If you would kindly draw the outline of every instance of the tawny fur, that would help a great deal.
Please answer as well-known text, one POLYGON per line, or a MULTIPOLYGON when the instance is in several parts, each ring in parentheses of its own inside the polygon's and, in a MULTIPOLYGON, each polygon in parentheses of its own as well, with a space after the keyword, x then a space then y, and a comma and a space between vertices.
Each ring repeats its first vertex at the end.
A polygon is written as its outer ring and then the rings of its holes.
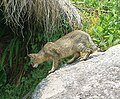
POLYGON ((33 67, 37 67, 38 65, 39 64, 45 61, 49 60, 53 60, 53 63, 52 68, 49 72, 49 73, 53 72, 57 69, 60 59, 63 58, 73 55, 73 58, 67 62, 70 63, 71 63, 80 57, 80 60, 86 60, 89 56, 92 53, 97 50, 98 50, 97 46, 94 44, 90 36, 86 32, 78 30, 74 30, 76 31, 73 31, 67 34, 56 41, 54 42, 50 42, 46 43, 42 49, 37 53, 33 53, 28 55, 30 57, 33 64, 33 67), (84 57, 82 59, 80 53, 82 52, 86 53, 84 57))

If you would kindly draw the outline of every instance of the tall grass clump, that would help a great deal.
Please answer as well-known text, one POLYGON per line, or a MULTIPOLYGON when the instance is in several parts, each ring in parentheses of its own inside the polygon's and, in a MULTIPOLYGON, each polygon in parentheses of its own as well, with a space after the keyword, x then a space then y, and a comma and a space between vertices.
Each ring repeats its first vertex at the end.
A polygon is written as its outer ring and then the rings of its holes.
MULTIPOLYGON (((71 4, 69 0, 2 0, 3 10, 6 21, 6 23, 10 26, 13 31, 19 35, 18 32, 24 39, 25 33, 23 32, 25 27, 27 27, 27 29, 33 32, 33 31, 38 30, 43 32, 40 33, 44 33, 45 37, 47 37, 47 39, 55 33, 56 33, 55 29, 56 27, 61 28, 64 20, 67 20, 70 27, 73 28, 73 24, 75 23, 79 26, 77 27, 81 27, 81 23, 79 14, 78 13, 76 8, 71 4)), ((30 33, 29 31, 28 33, 30 33)))

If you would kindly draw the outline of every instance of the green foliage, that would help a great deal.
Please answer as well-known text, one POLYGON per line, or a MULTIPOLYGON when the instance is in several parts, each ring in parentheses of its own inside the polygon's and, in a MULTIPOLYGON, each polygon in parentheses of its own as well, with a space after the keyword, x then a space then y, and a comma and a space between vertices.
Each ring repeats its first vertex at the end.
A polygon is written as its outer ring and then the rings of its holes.
POLYGON ((8 50, 5 50, 1 59, 0 68, 0 87, 4 84, 6 83, 6 73, 4 69, 4 63, 6 55, 6 51, 8 50))
POLYGON ((19 54, 20 50, 19 52, 20 43, 19 45, 19 40, 17 38, 13 38, 10 42, 5 49, 3 48, 4 49, 2 55, 1 54, 0 67, 0 71, 2 74, 1 73, 2 77, 1 75, 2 79, 0 79, 1 84, 2 86, 2 81, 3 77, 4 79, 3 82, 4 80, 3 84, 7 82, 6 81, 7 75, 6 74, 8 70, 8 67, 10 69, 14 68, 12 67, 18 64, 18 58, 17 58, 19 54))
POLYGON ((93 32, 94 40, 96 40, 96 41, 99 45, 101 47, 104 49, 106 49, 110 47, 119 43, 120 41, 120 35, 119 37, 120 33, 119 26, 119 22, 117 20, 117 15, 116 15, 112 13, 112 14, 107 15, 107 14, 100 15, 100 20, 101 18, 99 25, 94 27, 93 28, 93 32))
POLYGON ((120 43, 120 26, 119 28, 120 20, 120 9, 119 11, 120 7, 120 2, 117 0, 100 0, 102 1, 96 0, 74 0, 76 1, 76 5, 80 10, 81 11, 80 14, 82 18, 83 22, 83 30, 84 30, 89 33, 91 34, 89 35, 91 35, 93 39, 100 48, 101 46, 101 49, 105 50, 112 46, 117 44, 120 43), (79 2, 81 3, 78 3, 79 2))
POLYGON ((1 70, 0 71, 0 87, 4 84, 6 83, 6 73, 4 69, 3 69, 1 70))

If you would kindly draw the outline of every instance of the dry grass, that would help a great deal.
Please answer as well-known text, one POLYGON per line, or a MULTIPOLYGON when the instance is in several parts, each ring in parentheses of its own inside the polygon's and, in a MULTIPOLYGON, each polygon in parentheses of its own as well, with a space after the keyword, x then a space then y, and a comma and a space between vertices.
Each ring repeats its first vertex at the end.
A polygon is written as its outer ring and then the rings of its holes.
POLYGON ((23 30, 25 26, 25 23, 27 23, 27 29, 28 27, 30 31, 33 31, 39 28, 47 34, 47 33, 51 33, 51 34, 55 32, 54 29, 57 25, 58 27, 61 26, 63 24, 62 19, 63 18, 67 20, 69 24, 70 27, 73 28, 75 23, 76 25, 77 23, 78 27, 81 27, 81 23, 79 14, 78 14, 77 10, 70 2, 70 0, 0 0, 1 3, 3 7, 4 17, 5 15, 6 22, 16 34, 17 32, 18 34, 18 30, 20 30, 22 34, 23 37, 24 35, 23 30))

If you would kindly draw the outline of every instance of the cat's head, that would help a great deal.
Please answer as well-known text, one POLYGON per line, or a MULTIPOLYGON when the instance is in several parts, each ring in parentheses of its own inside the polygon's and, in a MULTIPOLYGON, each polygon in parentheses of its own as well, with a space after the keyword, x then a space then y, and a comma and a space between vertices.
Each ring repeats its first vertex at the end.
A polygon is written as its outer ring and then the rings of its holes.
POLYGON ((28 55, 30 58, 32 66, 36 68, 36 66, 37 68, 40 63, 39 59, 39 55, 37 54, 28 54, 28 55))

